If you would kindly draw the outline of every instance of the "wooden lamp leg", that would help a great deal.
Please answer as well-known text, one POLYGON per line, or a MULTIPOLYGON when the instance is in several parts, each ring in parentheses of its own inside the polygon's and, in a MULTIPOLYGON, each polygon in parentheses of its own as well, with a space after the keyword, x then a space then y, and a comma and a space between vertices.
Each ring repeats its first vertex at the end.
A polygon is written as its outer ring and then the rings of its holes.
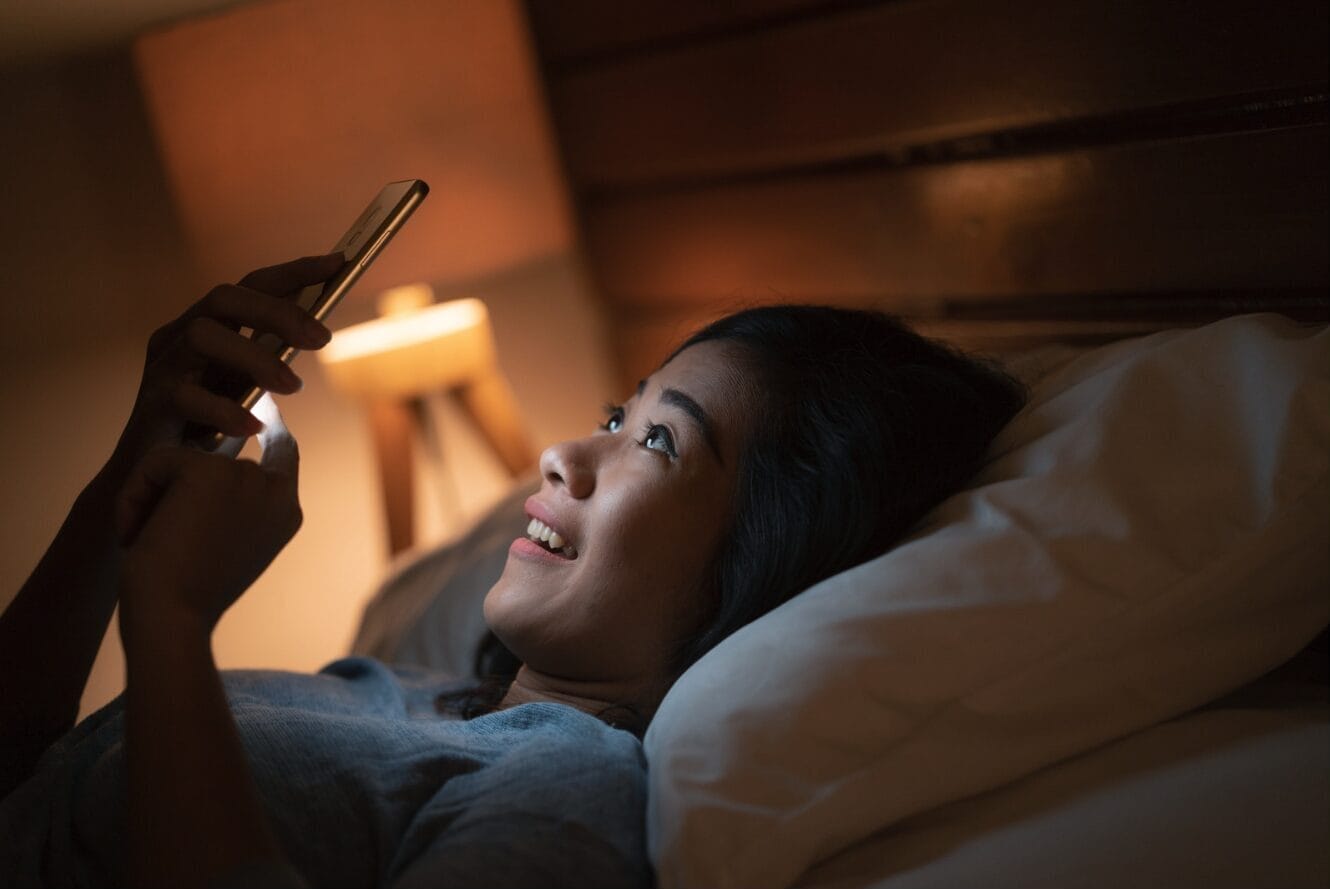
POLYGON ((388 533, 389 556, 394 556, 412 545, 414 533, 413 462, 411 439, 417 414, 410 400, 381 399, 370 403, 369 412, 388 533))
POLYGON ((498 455, 510 475, 517 476, 534 464, 535 458, 527 438, 516 399, 502 373, 496 368, 491 368, 471 382, 458 388, 455 393, 457 399, 475 423, 488 443, 498 455))

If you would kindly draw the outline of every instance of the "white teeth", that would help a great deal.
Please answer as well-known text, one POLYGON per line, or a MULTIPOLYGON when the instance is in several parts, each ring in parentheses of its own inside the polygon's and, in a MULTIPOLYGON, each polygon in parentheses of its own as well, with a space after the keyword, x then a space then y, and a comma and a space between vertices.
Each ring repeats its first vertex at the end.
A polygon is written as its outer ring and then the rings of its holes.
POLYGON ((558 533, 538 519, 532 518, 528 524, 526 531, 527 536, 534 541, 546 542, 552 550, 563 550, 569 559, 576 558, 577 550, 558 533))

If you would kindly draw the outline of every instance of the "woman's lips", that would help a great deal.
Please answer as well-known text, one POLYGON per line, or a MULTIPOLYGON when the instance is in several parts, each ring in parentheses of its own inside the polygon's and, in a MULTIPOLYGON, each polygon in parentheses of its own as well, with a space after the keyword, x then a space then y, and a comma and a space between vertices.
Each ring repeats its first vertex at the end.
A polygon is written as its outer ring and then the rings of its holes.
POLYGON ((525 500, 525 511, 530 520, 526 533, 527 537, 542 544, 548 543, 551 550, 563 552, 558 554, 570 560, 576 560, 579 555, 579 547, 573 539, 573 535, 564 523, 564 519, 554 514, 552 510, 539 500, 535 494, 525 500))
POLYGON ((515 539, 509 549, 509 555, 524 559, 549 564, 569 564, 572 560, 548 550, 524 536, 515 539))

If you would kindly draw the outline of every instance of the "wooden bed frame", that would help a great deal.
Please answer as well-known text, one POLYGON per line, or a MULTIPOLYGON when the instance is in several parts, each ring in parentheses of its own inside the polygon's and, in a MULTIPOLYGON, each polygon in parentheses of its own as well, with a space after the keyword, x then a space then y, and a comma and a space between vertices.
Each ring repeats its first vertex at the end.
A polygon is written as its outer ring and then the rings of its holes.
POLYGON ((592 275, 609 320, 624 385, 650 372, 684 332, 735 306, 782 300, 872 306, 903 315, 925 331, 968 347, 998 352, 1053 341, 1090 343, 1252 311, 1275 310, 1303 320, 1330 321, 1330 176, 1326 175, 1330 25, 1323 2, 1230 0, 1198 4, 1111 0, 738 0, 682 3, 665 0, 527 0, 529 16, 592 275))

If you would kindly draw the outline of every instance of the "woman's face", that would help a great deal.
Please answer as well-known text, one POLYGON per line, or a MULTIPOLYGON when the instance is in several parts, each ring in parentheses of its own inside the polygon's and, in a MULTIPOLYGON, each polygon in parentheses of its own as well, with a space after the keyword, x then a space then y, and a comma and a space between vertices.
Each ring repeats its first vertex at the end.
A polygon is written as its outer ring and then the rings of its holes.
POLYGON ((542 489, 527 501, 528 529, 519 529, 502 576, 484 600, 485 619, 493 631, 530 669, 565 680, 652 684, 662 679, 679 640, 695 630, 707 610, 709 595, 707 571, 730 524, 737 465, 748 427, 743 367, 733 347, 718 341, 690 346, 644 382, 625 404, 608 412, 605 426, 588 437, 551 446, 541 455, 542 489), (527 535, 548 536, 546 527, 558 535, 542 546, 527 535))

